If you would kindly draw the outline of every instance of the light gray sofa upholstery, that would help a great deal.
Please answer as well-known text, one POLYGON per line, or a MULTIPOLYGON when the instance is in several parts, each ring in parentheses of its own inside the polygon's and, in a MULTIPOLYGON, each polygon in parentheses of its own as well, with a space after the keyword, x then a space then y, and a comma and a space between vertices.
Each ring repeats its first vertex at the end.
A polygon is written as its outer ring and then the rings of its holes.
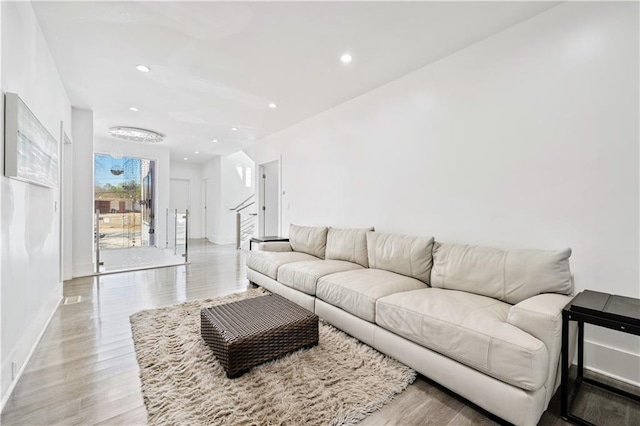
POLYGON ((429 237, 414 237, 374 232, 370 229, 340 229, 291 225, 289 243, 264 243, 248 255, 247 276, 250 281, 285 297, 314 312, 328 322, 382 352, 395 358, 499 417, 514 424, 531 425, 537 423, 559 385, 559 374, 562 308, 570 301, 573 285, 568 261, 571 251, 515 250, 508 251, 484 247, 440 243, 429 237))

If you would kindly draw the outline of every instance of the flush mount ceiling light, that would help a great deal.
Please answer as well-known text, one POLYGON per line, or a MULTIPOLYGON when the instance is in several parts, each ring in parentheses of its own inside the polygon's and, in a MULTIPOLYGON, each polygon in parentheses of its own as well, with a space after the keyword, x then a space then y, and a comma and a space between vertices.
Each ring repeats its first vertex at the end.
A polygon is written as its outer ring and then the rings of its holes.
POLYGON ((237 131, 239 130, 235 127, 232 127, 231 130, 233 131, 237 131))
POLYGON ((218 140, 217 139, 213 139, 212 142, 214 143, 218 143, 218 140))
POLYGON ((137 64, 136 69, 142 72, 146 73, 150 72, 150 68, 144 65, 138 65, 137 64))
POLYGON ((269 103, 268 106, 269 108, 273 108, 272 109, 277 107, 278 106, 274 103, 269 103))
POLYGON ((139 109, 135 107, 131 107, 128 109, 135 112, 139 111, 139 109))
POLYGON ((157 143, 163 141, 164 135, 160 133, 153 131, 145 129, 130 127, 120 127, 111 127, 108 132, 109 135, 119 139, 138 142, 157 143))
POLYGON ((196 151, 193 153, 198 154, 199 154, 199 151, 196 151))
POLYGON ((348 63, 352 61, 352 56, 348 53, 344 53, 340 58, 343 63, 348 63))
POLYGON ((188 157, 184 157, 184 160, 187 161, 188 159, 188 157))

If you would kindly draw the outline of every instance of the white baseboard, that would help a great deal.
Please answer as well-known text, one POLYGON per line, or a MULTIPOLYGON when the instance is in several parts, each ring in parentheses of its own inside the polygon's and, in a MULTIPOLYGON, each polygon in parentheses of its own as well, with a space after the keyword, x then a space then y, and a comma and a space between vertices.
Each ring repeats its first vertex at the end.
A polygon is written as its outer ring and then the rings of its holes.
POLYGON ((600 343, 585 340, 584 345, 584 359, 585 369, 596 372, 615 379, 635 386, 640 387, 640 354, 630 352, 604 345, 600 343))
MULTIPOLYGON (((0 403, 0 412, 2 412, 14 389, 25 369, 36 348, 44 334, 63 298, 63 283, 59 282, 51 292, 49 297, 50 301, 44 305, 43 311, 39 318, 46 318, 34 341, 30 343, 29 335, 34 335, 28 331, 31 331, 27 329, 7 360, 2 366, 2 377, 11 377, 12 361, 19 363, 20 367, 9 386, 3 394, 0 403), (23 359, 20 353, 27 352, 23 359)), ((35 328, 39 321, 36 321, 32 327, 35 328)))

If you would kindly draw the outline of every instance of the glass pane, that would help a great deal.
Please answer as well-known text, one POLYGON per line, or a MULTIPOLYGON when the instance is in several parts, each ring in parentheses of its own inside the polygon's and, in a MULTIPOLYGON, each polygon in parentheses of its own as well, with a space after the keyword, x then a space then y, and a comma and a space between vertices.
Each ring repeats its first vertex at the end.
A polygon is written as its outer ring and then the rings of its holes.
POLYGON ((127 157, 115 158, 109 155, 95 154, 95 209, 100 211, 100 249, 105 250, 149 246, 149 240, 148 235, 143 239, 143 222, 142 211, 145 204, 142 195, 142 173, 144 168, 148 168, 148 160, 127 157))
POLYGON ((187 217, 186 212, 178 212, 175 217, 175 253, 180 256, 184 256, 186 254, 187 240, 187 217))

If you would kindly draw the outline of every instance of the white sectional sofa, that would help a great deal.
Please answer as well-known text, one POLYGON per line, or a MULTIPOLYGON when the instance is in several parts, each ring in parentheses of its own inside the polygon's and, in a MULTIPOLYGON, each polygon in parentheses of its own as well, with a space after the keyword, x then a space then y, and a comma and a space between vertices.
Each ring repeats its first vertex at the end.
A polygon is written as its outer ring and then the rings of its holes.
POLYGON ((504 420, 519 425, 533 425, 537 423, 560 383, 561 310, 571 299, 573 284, 569 266, 570 249, 555 251, 531 250, 509 250, 435 242, 433 237, 413 237, 375 232, 371 229, 341 229, 290 225, 289 242, 263 243, 247 257, 247 276, 251 282, 283 296, 312 311, 328 322, 369 345, 409 366, 504 420))

